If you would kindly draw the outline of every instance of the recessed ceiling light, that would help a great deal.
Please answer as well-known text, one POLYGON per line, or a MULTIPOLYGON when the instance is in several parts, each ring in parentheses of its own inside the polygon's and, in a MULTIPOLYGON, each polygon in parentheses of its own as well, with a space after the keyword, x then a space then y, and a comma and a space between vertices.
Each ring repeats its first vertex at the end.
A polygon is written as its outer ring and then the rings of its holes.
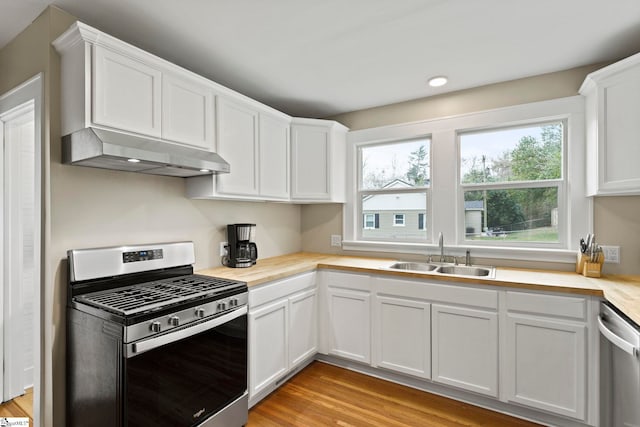
POLYGON ((439 87, 445 85, 448 81, 447 77, 443 76, 437 76, 430 79, 429 78, 428 84, 432 87, 439 87))
POLYGON ((208 169, 200 169, 200 172, 207 173, 211 171, 208 169))
POLYGON ((139 159, 131 158, 127 160, 128 162, 135 163, 139 163, 140 161, 139 159))

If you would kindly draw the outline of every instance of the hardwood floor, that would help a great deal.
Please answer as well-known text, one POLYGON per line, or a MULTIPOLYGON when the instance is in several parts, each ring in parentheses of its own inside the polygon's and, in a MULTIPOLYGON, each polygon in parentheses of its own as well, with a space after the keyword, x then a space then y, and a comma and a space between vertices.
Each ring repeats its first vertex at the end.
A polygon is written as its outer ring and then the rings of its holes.
POLYGON ((26 390, 25 394, 0 405, 0 417, 29 417, 29 426, 33 426, 33 387, 26 390))
POLYGON ((498 413, 347 370, 320 362, 314 362, 250 410, 248 427, 303 426, 307 427, 336 425, 345 427, 354 426, 380 426, 471 427, 479 426, 522 427, 531 427, 540 425, 498 413))

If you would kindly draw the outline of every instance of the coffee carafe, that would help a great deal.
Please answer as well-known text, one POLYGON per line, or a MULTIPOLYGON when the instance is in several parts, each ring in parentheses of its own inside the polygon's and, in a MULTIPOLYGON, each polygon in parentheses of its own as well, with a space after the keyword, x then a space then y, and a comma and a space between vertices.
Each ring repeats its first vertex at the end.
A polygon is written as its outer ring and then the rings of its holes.
POLYGON ((226 267, 239 268, 250 267, 256 263, 258 256, 257 245, 252 241, 256 224, 245 224, 231 224, 227 225, 228 250, 228 257, 225 263, 226 267))

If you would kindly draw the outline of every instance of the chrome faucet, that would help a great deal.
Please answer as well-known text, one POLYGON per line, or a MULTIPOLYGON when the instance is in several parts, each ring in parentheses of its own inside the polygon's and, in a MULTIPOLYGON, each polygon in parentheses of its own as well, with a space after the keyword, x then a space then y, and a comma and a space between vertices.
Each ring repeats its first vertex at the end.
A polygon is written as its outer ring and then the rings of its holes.
POLYGON ((440 257, 440 262, 443 263, 445 262, 444 249, 444 245, 443 247, 444 241, 443 233, 441 231, 439 234, 438 240, 439 238, 440 257))

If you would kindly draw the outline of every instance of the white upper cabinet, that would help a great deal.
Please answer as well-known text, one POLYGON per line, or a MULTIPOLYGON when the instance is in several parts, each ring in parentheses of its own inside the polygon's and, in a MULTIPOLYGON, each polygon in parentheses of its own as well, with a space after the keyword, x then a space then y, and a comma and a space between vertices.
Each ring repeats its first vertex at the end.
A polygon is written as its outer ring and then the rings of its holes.
POLYGON ((640 168, 637 163, 640 156, 640 145, 638 139, 640 132, 640 123, 638 119, 640 111, 640 54, 637 54, 588 75, 579 92, 586 97, 587 149, 587 195, 640 195, 640 168))
POLYGON ((96 124, 156 137, 161 137, 161 86, 162 72, 157 69, 101 46, 94 46, 93 55, 93 86, 92 121, 96 124))
POLYGON ((215 142, 214 121, 215 117, 214 110, 214 94, 210 86, 198 79, 187 76, 170 73, 163 74, 162 85, 162 136, 166 139, 195 146, 209 151, 213 150, 215 142))
POLYGON ((345 144, 347 128, 340 124, 332 121, 294 118, 291 127, 291 157, 291 182, 291 197, 293 201, 308 202, 344 202, 346 191, 346 144, 345 144))
POLYGON ((273 115, 262 113, 259 118, 259 138, 260 142, 259 151, 259 173, 260 195, 265 198, 284 199, 288 199, 290 194, 289 187, 289 166, 290 158, 289 149, 290 119, 286 118, 277 117, 273 115))
POLYGON ((218 142, 217 151, 231 166, 231 173, 218 176, 218 192, 223 194, 242 195, 257 195, 259 190, 258 185, 258 161, 257 157, 258 143, 258 112, 244 105, 228 99, 220 97, 217 105, 218 119, 218 142))

